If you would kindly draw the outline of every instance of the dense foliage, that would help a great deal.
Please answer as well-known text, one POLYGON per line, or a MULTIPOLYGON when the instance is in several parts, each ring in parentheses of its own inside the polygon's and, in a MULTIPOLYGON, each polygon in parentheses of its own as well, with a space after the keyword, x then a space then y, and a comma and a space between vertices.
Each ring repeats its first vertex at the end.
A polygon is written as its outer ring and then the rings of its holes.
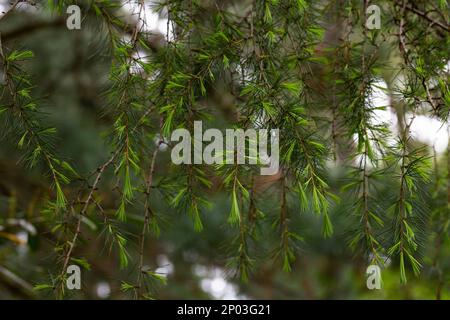
POLYGON ((450 105, 450 6, 446 0, 386 1, 322 0, 226 0, 115 1, 111 0, 33 2, 29 0, 5 3, 0 18, 1 95, 0 100, 1 141, 0 152, 0 297, 65 297, 94 298, 98 281, 107 282, 113 298, 173 298, 208 297, 200 285, 208 270, 223 270, 241 295, 252 298, 344 298, 353 297, 450 298, 449 275, 450 263, 449 226, 448 151, 437 149, 412 132, 418 120, 438 121, 446 130, 450 105), (261 176, 259 165, 175 165, 170 160, 171 132, 180 127, 192 131, 198 119, 208 128, 255 128, 280 129, 280 171, 274 176, 261 176), (384 286, 378 293, 366 289, 365 270, 369 264, 381 266, 384 286), (83 267, 83 290, 66 290, 67 266, 74 264, 83 267), (81 7, 81 30, 68 30, 66 8, 73 3, 81 7), (381 9, 381 24, 378 30, 366 26, 373 3, 381 9), (173 266, 168 275, 161 274, 161 263, 173 266))

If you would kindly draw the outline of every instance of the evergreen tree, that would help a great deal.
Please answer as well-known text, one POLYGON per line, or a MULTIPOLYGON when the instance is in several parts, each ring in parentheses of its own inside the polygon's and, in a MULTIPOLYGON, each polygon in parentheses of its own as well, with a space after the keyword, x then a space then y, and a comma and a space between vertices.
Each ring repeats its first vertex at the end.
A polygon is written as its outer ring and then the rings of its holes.
POLYGON ((288 0, 199 0, 123 1, 107 0, 79 1, 58 0, 32 1, 5 2, 0 17, 0 118, 2 122, 0 202, 0 286, 8 287, 11 296, 91 297, 97 281, 104 279, 114 290, 110 296, 140 299, 195 296, 203 297, 193 267, 216 266, 226 270, 245 296, 256 297, 342 297, 367 295, 364 276, 367 265, 381 266, 386 288, 404 288, 404 297, 411 297, 408 288, 415 288, 420 297, 449 297, 449 246, 448 179, 449 154, 427 143, 413 130, 424 123, 438 123, 446 129, 450 105, 450 6, 447 0, 420 1, 288 0), (195 121, 202 121, 204 129, 279 129, 280 167, 275 175, 261 176, 261 158, 253 159, 247 142, 244 164, 174 164, 170 157, 174 144, 170 137, 175 129, 186 129, 194 136, 195 121), (83 268, 83 291, 67 290, 68 267, 74 264, 83 268), (332 286, 346 272, 342 265, 350 266, 353 294, 337 293, 332 286), (157 256, 169 255, 175 263, 175 273, 167 278, 157 270, 157 256), (81 30, 67 28, 69 19, 77 19, 66 9, 73 4, 81 8, 81 30), (21 263, 20 247, 27 246, 29 267, 10 275, 21 263), (318 279, 325 274, 325 284, 309 284, 308 272, 318 279), (262 295, 257 288, 275 288, 281 293, 262 295), (299 276, 303 284, 292 288, 289 282, 299 276), (386 97, 381 104, 376 95, 386 97), (321 268, 321 257, 328 262, 321 268))

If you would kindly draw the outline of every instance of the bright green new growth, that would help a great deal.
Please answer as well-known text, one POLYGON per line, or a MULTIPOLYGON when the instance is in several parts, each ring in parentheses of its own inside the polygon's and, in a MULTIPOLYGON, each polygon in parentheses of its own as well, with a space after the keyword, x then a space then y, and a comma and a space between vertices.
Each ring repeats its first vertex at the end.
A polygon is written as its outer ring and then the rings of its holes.
MULTIPOLYGON (((406 284, 410 270, 418 277, 424 264, 424 249, 432 231, 440 238, 447 238, 449 221, 446 198, 446 184, 438 170, 441 157, 415 139, 410 130, 418 116, 428 116, 446 124, 450 102, 448 60, 450 56, 449 6, 446 1, 417 1, 417 5, 408 1, 377 1, 383 13, 380 31, 365 28, 367 1, 314 1, 292 0, 228 1, 165 0, 152 8, 168 17, 166 34, 155 39, 139 22, 148 8, 143 1, 137 1, 135 22, 123 21, 114 0, 79 2, 86 20, 83 25, 99 43, 97 55, 107 59, 110 68, 102 98, 109 128, 103 137, 109 152, 90 174, 82 173, 53 147, 59 132, 46 124, 46 114, 40 112, 39 99, 33 97, 33 76, 27 73, 25 61, 36 59, 31 51, 0 43, 4 80, 1 85, 0 115, 6 136, 13 138, 29 168, 38 167, 48 178, 51 189, 43 214, 45 227, 51 230, 58 265, 52 270, 49 283, 36 285, 36 289, 53 289, 57 297, 65 297, 66 266, 75 263, 90 271, 92 265, 77 253, 85 245, 83 230, 91 230, 102 241, 110 254, 118 257, 118 267, 133 273, 133 278, 120 279, 120 290, 137 299, 152 298, 154 288, 167 279, 146 267, 146 240, 158 237, 168 228, 164 220, 168 211, 189 217, 200 240, 217 205, 213 195, 225 193, 228 205, 227 267, 244 282, 250 281, 259 261, 269 257, 290 273, 301 256, 298 249, 307 247, 307 238, 292 223, 296 216, 315 213, 320 223, 323 237, 346 241, 354 254, 362 256, 366 264, 383 265, 391 259, 398 268, 401 282, 406 284), (194 120, 201 120, 212 128, 278 128, 280 132, 280 171, 272 177, 260 177, 257 165, 173 165, 162 147, 170 148, 170 134, 177 128, 193 130, 194 120), (390 109, 398 120, 396 126, 377 120, 378 114, 390 109), (389 95, 389 105, 381 106, 374 103, 373 92, 379 90, 389 95), (439 15, 422 16, 424 11, 438 6, 442 9, 439 15), (348 225, 335 225, 332 221, 343 215, 348 218, 348 225), (275 234, 277 244, 269 243, 275 234)), ((70 1, 49 1, 55 14, 63 13, 70 1)))

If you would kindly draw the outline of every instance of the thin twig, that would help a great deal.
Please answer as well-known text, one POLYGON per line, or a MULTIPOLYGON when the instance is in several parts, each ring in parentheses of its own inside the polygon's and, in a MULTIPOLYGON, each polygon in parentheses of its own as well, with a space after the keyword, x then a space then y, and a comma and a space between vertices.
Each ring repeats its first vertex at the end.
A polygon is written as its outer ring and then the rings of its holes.
POLYGON ((446 25, 439 21, 432 18, 426 13, 416 8, 409 4, 406 4, 403 0, 403 2, 398 1, 396 2, 399 6, 401 4, 403 8, 414 13, 424 19, 430 22, 431 26, 435 25, 444 30, 448 32, 450 32, 450 28, 447 23, 447 25, 446 25))
POLYGON ((146 179, 146 193, 145 191, 146 198, 144 208, 144 221, 139 241, 139 264, 137 284, 138 294, 138 299, 142 298, 142 280, 144 257, 145 237, 148 227, 150 216, 151 210, 149 206, 150 199, 150 193, 153 183, 153 175, 154 177, 156 158, 159 150, 160 144, 164 141, 160 140, 157 145, 154 151, 152 156, 150 165, 148 175, 146 179))

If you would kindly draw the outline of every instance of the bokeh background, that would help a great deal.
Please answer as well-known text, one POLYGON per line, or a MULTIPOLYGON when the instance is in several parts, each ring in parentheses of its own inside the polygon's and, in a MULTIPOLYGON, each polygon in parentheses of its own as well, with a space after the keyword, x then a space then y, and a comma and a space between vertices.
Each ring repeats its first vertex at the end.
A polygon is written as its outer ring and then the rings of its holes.
MULTIPOLYGON (((152 198, 154 209, 161 217, 160 237, 149 237, 145 249, 146 265, 166 279, 166 283, 155 282, 152 291, 155 299, 419 299, 450 298, 450 248, 447 231, 441 234, 431 227, 424 231, 425 239, 420 250, 424 267, 419 277, 409 277, 407 285, 399 285, 398 261, 386 257, 386 263, 382 270, 383 289, 369 291, 366 286, 367 257, 348 248, 349 235, 352 231, 351 198, 345 196, 329 210, 336 233, 326 240, 321 234, 322 220, 310 210, 301 212, 296 196, 288 196, 291 228, 302 236, 298 256, 290 272, 283 271, 280 262, 273 258, 278 236, 269 226, 262 226, 258 233, 260 244, 255 252, 258 263, 247 282, 241 281, 229 271, 229 240, 236 236, 236 231, 226 225, 230 208, 229 193, 214 185, 205 196, 215 205, 202 211, 203 231, 196 232, 189 217, 168 206, 163 194, 155 193, 152 198)), ((114 120, 107 111, 106 92, 110 86, 111 53, 105 43, 105 28, 99 28, 95 15, 87 9, 88 4, 81 3, 83 17, 81 30, 68 30, 65 24, 67 15, 51 11, 46 1, 19 1, 16 10, 0 21, 1 42, 4 47, 31 50, 35 58, 23 62, 22 66, 31 75, 34 97, 38 97, 42 118, 59 132, 53 146, 60 155, 74 163, 78 172, 89 173, 106 160, 110 151, 105 138, 114 120)), ((55 262, 52 233, 41 213, 51 192, 51 186, 42 168, 29 169, 23 162, 15 142, 5 136, 0 143, 0 299, 15 299, 52 298, 51 292, 33 290, 34 285, 47 281, 55 262)), ((131 258, 129 268, 119 270, 117 255, 111 253, 102 236, 99 222, 88 215, 83 223, 83 237, 76 253, 89 261, 90 269, 82 271, 82 290, 68 293, 73 298, 96 299, 123 299, 129 296, 121 290, 121 280, 133 278, 137 261, 131 258)), ((435 154, 435 174, 428 187, 432 198, 427 209, 430 214, 447 206, 448 125, 437 119, 424 114, 418 116, 411 129, 417 144, 426 146, 430 155, 435 154)), ((392 131, 396 131, 399 109, 387 90, 392 78, 387 67, 377 80, 370 98, 375 105, 388 107, 377 111, 377 121, 387 123, 392 131)), ((146 2, 145 27, 149 40, 156 48, 165 36, 168 23, 164 10, 154 11, 155 3, 146 2)), ((131 210, 123 227, 130 239, 127 246, 131 257, 138 251, 137 237, 143 220, 140 212, 131 210)), ((269 220, 278 207, 277 192, 270 181, 262 181, 257 197, 266 201, 261 209, 269 220)), ((346 180, 346 171, 343 162, 329 160, 326 174, 333 192, 339 193, 346 180)), ((116 196, 112 192, 115 181, 109 172, 98 191, 105 209, 115 210, 116 196)), ((333 23, 332 4, 321 22, 325 29, 324 47, 337 42, 339 25, 333 23)), ((387 210, 394 183, 387 177, 379 182, 379 205, 387 210)), ((162 147, 156 163, 156 179, 164 179, 170 160, 170 151, 162 147)), ((136 6, 132 0, 119 3, 116 15, 132 25, 136 6)), ((207 102, 215 108, 227 108, 235 99, 225 90, 217 93, 207 102)), ((243 12, 252 1, 223 1, 222 5, 243 12)), ((389 54, 390 47, 381 48, 384 61, 394 63, 400 57, 389 54)), ((144 59, 155 52, 136 51, 138 59, 144 59)), ((10 5, 9 1, 1 0, 0 11, 5 11, 10 5)), ((150 137, 147 142, 150 149, 156 146, 150 137)), ((450 61, 442 71, 449 73, 450 61)), ((317 71, 317 83, 322 81, 317 71)))

